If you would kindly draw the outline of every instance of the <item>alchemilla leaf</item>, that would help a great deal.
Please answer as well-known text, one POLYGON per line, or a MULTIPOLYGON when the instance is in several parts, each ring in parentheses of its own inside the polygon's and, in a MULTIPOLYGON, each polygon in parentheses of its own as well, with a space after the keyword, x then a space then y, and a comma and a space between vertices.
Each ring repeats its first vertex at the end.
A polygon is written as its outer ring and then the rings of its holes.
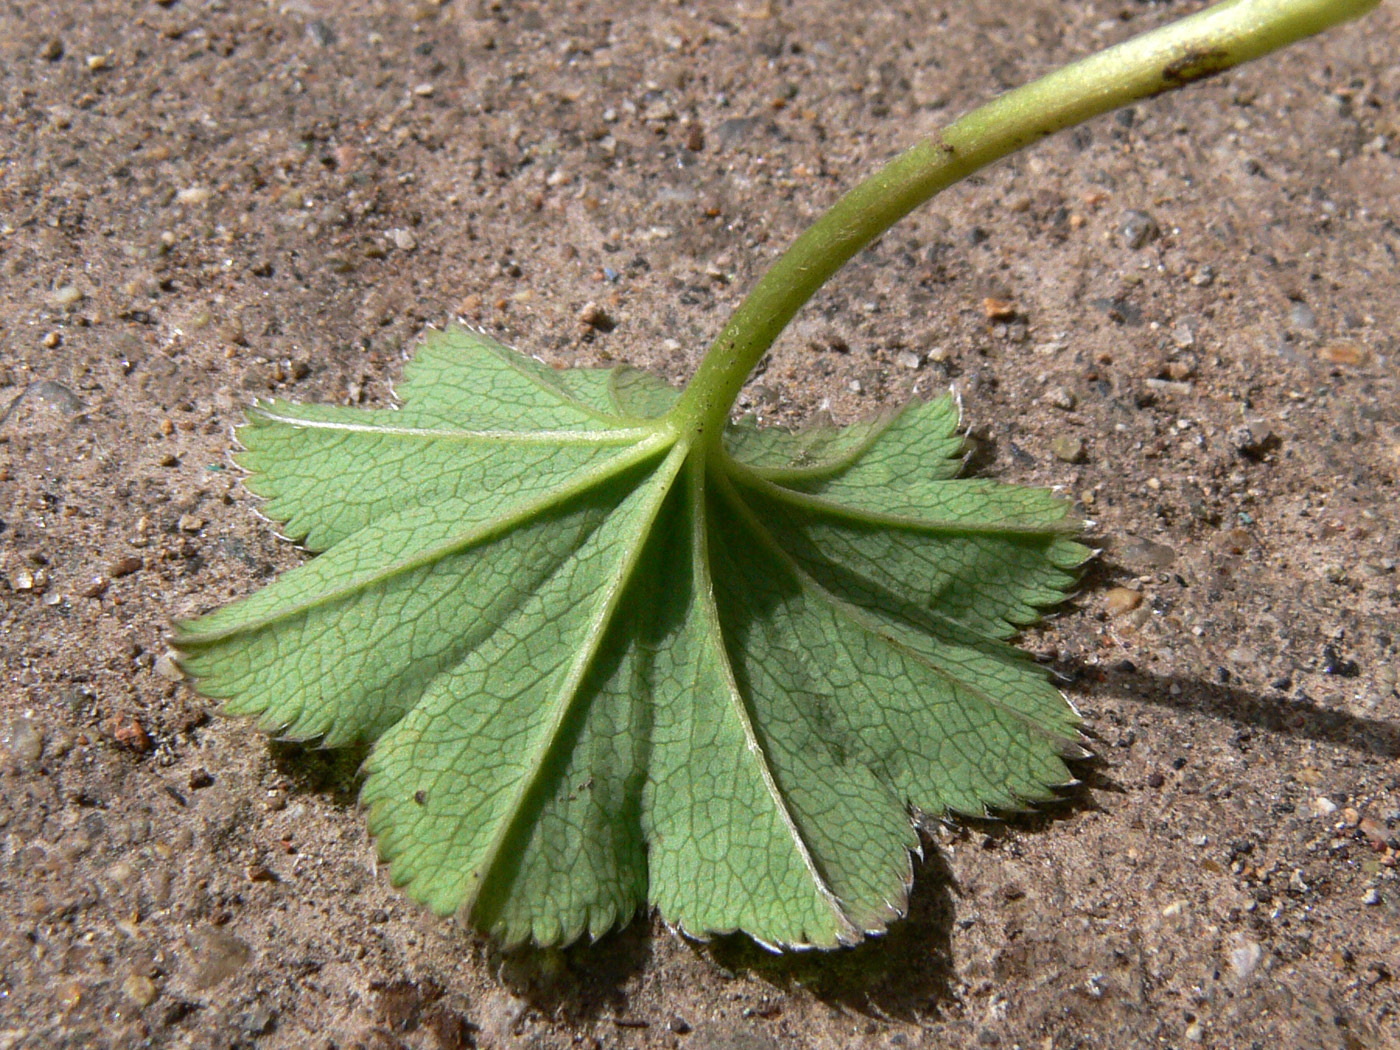
POLYGON ((460 327, 432 337, 409 366, 398 410, 365 410, 274 402, 254 407, 239 434, 248 487, 289 536, 321 554, 255 595, 177 627, 176 643, 202 691, 275 733, 338 744, 372 742, 362 799, 393 881, 440 913, 460 913, 504 943, 560 944, 606 932, 649 904, 693 936, 741 929, 767 945, 834 947, 883 929, 906 905, 917 813, 973 813, 1045 799, 1070 777, 1060 756, 1075 750, 1076 716, 1060 694, 1006 639, 1062 595, 1086 555, 1064 503, 1045 492, 959 477, 961 443, 952 401, 917 402, 856 426, 787 432, 734 424, 720 445, 677 423, 672 388, 636 369, 556 371, 460 327))

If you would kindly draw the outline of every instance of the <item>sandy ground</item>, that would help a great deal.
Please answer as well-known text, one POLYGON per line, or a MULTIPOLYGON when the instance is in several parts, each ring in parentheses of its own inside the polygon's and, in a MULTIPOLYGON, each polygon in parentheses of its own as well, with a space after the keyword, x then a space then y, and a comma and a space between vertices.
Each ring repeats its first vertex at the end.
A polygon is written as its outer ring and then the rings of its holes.
POLYGON ((231 426, 255 396, 382 405, 419 333, 459 315, 555 365, 626 360, 683 380, 743 289, 813 215, 887 156, 992 93, 1191 7, 1177 2, 737 3, 689 4, 190 0, 9 3, 0 22, 0 1048, 95 1047, 913 1047, 1384 1047, 1400 1045, 1400 740, 1397 477, 1400 473, 1400 224, 1400 20, 1393 6, 1320 42, 1067 134, 951 192, 862 255, 794 325, 744 399, 778 424, 826 411, 844 422, 914 392, 961 391, 983 474, 1071 492, 1105 550, 1073 603, 1022 642, 1064 673, 1098 752, 1064 802, 1032 817, 945 826, 930 838, 907 921, 858 951, 774 958, 740 938, 697 946, 646 920, 589 948, 503 956, 465 929, 430 918, 386 885, 354 802, 356 757, 274 744, 178 682, 163 641, 170 620, 245 594, 305 557, 260 521, 227 462, 231 426), (606 334, 578 319, 591 301, 617 322, 606 334))

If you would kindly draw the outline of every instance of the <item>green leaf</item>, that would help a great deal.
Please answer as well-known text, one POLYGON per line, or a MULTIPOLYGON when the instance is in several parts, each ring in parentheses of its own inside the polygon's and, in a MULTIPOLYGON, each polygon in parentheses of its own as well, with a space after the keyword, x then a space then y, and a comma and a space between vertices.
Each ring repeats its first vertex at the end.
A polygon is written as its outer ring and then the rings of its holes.
POLYGON ((1005 641, 1068 588, 1086 554, 1063 502, 1044 492, 957 477, 961 444, 952 400, 922 401, 848 428, 815 427, 795 433, 735 424, 720 447, 702 442, 673 408, 676 391, 636 369, 554 371, 463 328, 433 336, 409 367, 396 411, 263 403, 238 431, 249 486, 289 536, 322 553, 254 595, 176 627, 175 643, 201 690, 274 733, 333 744, 372 742, 362 800, 394 882, 439 913, 460 913, 504 943, 560 944, 605 932, 649 904, 692 936, 741 929, 768 945, 835 947, 884 928, 905 909, 917 815, 1022 807, 1071 779, 1061 756, 1078 752, 1075 714, 1043 672, 1005 641))

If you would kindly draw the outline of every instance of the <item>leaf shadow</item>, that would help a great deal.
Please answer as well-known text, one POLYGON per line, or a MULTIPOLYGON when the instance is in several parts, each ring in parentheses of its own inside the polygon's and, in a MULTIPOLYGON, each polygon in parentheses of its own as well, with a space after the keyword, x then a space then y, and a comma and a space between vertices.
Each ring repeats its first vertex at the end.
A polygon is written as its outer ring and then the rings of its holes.
POLYGON ((1179 711, 1197 713, 1246 727, 1348 748, 1392 760, 1400 759, 1400 723, 1357 715, 1323 705, 1301 692, 1291 697, 1281 692, 1264 693, 1191 675, 1158 674, 1138 668, 1128 660, 1110 665, 1091 665, 1070 661, 1055 665, 1055 670, 1066 679, 1065 688, 1071 693, 1138 700, 1179 711))
POLYGON ((892 925, 887 932, 852 947, 829 952, 769 952, 741 933, 724 936, 696 948, 725 971, 748 973, 789 993, 801 989, 837 1009, 878 1018, 918 1022, 934 1018, 953 1000, 956 975, 952 943, 958 886, 943 854, 935 847, 925 846, 923 860, 915 864, 915 880, 906 917, 892 925))
POLYGON ((269 760, 291 792, 298 795, 329 794, 340 805, 352 808, 356 806, 363 779, 361 768, 371 749, 367 743, 327 749, 314 742, 272 739, 268 741, 269 760))
MULTIPOLYGON (((830 951, 774 953, 740 932, 703 941, 684 939, 691 951, 726 975, 748 974, 786 994, 804 992, 843 1012, 882 1020, 921 1024, 935 1020, 957 1000, 953 936, 960 889, 944 855, 926 834, 922 858, 916 858, 907 915, 881 934, 852 947, 830 951)), ((621 1030, 644 1024, 629 1014, 630 987, 651 962, 658 938, 674 936, 652 912, 594 942, 581 942, 564 949, 519 948, 505 951, 483 941, 490 967, 510 990, 544 1016, 575 1023, 611 1019, 621 1030)), ((1079 780, 1056 800, 1001 817, 947 819, 949 825, 981 836, 985 848, 995 848, 1010 835, 1040 831, 1098 806, 1092 792, 1124 790, 1105 776, 1102 761, 1094 758, 1071 762, 1079 780)), ((755 1017, 769 1017, 767 1005, 752 1008, 755 1017)), ((771 1007, 774 1017, 784 1008, 776 1001, 771 1007)))
MULTIPOLYGON (((1190 674, 1159 674, 1140 668, 1129 659, 1106 664, 1092 664, 1077 660, 1062 660, 1051 665, 1063 690, 1070 694, 1139 700, 1176 711, 1197 713, 1241 726, 1358 750, 1391 760, 1400 759, 1400 722, 1356 715, 1321 704, 1299 689, 1291 696, 1281 690, 1261 692, 1228 682, 1190 674)), ((1145 569, 1162 570, 1167 564, 1126 564, 1110 555, 1092 559, 1083 567, 1078 589, 1084 593, 1098 591, 1139 575, 1145 569)), ((1093 539, 1085 539, 1092 545, 1099 546, 1093 539)))
POLYGON ((486 958, 489 967, 509 990, 545 1017, 575 1023, 611 1019, 622 1027, 630 1027, 628 987, 646 967, 652 957, 655 933, 644 912, 621 929, 612 930, 597 941, 581 941, 562 949, 545 949, 529 946, 506 950, 485 941, 486 958))
MULTIPOLYGON (((936 1021, 956 1001, 957 971, 953 947, 956 906, 961 890, 945 855, 927 833, 923 836, 923 857, 916 860, 907 914, 881 935, 869 938, 858 945, 830 952, 771 953, 743 934, 730 935, 699 946, 723 970, 748 973, 789 993, 801 989, 833 1008, 860 1016, 918 1024, 936 1021)), ((1109 777, 1102 759, 1092 757, 1068 762, 1077 779, 1055 799, 1019 811, 991 814, 984 818, 950 815, 946 818, 923 818, 919 825, 926 831, 939 822, 954 830, 954 835, 974 834, 982 838, 983 848, 994 849, 1010 836, 1035 833, 1087 811, 1100 809, 1094 791, 1120 793, 1126 790, 1109 777)))

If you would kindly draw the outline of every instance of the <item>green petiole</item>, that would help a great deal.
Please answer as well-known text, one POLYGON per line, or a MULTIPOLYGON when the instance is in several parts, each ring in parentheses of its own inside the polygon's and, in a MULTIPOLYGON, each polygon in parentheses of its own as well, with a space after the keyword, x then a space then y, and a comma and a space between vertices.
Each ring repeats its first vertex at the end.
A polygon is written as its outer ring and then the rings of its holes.
POLYGON ((855 254, 932 196, 1000 158, 1055 133, 1132 102, 1178 88, 1259 57, 1372 10, 1380 0, 1226 0, 1196 14, 1125 41, 996 98, 906 151, 846 194, 796 240, 758 282, 717 336, 669 417, 673 426, 716 449, 732 406, 748 376, 798 310, 855 254))

